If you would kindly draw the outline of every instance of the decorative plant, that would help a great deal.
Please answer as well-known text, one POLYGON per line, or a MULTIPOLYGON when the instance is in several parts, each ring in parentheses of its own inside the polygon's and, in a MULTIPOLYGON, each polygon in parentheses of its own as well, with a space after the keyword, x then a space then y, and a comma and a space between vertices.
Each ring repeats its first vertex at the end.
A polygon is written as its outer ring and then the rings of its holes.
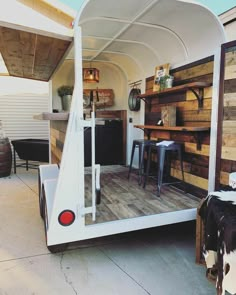
POLYGON ((62 97, 66 95, 72 95, 73 93, 74 86, 73 88, 73 86, 63 85, 64 86, 60 86, 57 90, 59 96, 62 97))
POLYGON ((171 75, 163 75, 165 76, 161 76, 159 80, 160 87, 160 91, 165 90, 163 89, 167 88, 167 80, 173 78, 171 75))

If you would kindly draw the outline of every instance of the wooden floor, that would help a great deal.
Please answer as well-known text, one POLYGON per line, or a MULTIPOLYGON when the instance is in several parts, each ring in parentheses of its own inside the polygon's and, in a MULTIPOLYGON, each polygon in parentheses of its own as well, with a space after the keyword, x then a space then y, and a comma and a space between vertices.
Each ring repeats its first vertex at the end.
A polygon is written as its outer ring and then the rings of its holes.
MULTIPOLYGON (((145 189, 138 185, 138 178, 135 172, 131 174, 129 181, 127 178, 128 169, 125 167, 115 166, 113 167, 102 167, 101 178, 101 204, 97 206, 96 222, 93 222, 90 215, 86 215, 86 225, 91 224, 143 216, 168 212, 194 208, 198 207, 200 200, 192 195, 186 194, 182 191, 172 186, 162 186, 161 193, 161 197, 156 197, 156 183, 154 179, 150 178, 149 179, 145 189)), ((85 177, 85 186, 86 206, 91 206, 91 175, 88 170, 88 173, 85 177)))

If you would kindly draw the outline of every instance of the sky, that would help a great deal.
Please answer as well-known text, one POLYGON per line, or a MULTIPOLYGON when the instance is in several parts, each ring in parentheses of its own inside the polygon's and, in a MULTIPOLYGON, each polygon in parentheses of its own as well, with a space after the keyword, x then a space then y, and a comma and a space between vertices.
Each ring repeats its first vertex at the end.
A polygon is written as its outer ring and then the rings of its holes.
MULTIPOLYGON (((217 15, 218 15, 231 8, 235 6, 236 6, 236 0, 194 0, 206 6, 211 10, 217 15)), ((83 2, 83 0, 58 0, 61 2, 67 5, 76 10, 78 10, 83 2)), ((110 0, 106 0, 108 1, 110 0)), ((116 0, 118 1, 120 0, 116 0)))

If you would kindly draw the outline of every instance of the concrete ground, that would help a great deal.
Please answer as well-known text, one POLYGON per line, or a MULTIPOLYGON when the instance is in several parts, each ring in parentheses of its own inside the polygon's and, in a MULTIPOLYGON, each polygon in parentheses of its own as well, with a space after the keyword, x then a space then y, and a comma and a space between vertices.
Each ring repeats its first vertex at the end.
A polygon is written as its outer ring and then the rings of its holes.
POLYGON ((72 295, 76 294, 85 295, 97 294, 102 295, 137 295, 141 294, 164 295, 211 295, 216 294, 214 285, 205 278, 205 267, 195 264, 195 223, 191 222, 168 226, 101 238, 91 241, 73 243, 65 253, 52 254, 46 249, 44 235, 43 222, 39 216, 37 186, 37 170, 27 171, 19 168, 16 175, 0 179, 0 295, 65 295, 72 295))

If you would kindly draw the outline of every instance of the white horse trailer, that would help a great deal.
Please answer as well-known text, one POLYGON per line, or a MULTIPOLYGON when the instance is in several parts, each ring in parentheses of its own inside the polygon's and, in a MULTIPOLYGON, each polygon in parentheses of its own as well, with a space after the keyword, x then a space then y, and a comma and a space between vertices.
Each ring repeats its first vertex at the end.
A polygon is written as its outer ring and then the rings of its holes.
MULTIPOLYGON (((184 58, 179 58, 179 52, 176 46, 176 63, 190 62, 197 58, 211 54, 215 54, 215 60, 216 70, 219 63, 218 53, 220 45, 224 40, 224 34, 221 25, 209 10, 199 5, 185 1, 149 1, 146 5, 139 3, 140 7, 133 18, 128 15, 128 8, 138 7, 136 1, 123 1, 116 13, 109 17, 109 12, 116 1, 101 1, 90 0, 85 2, 74 22, 74 44, 75 56, 74 60, 75 70, 75 85, 63 152, 60 168, 56 165, 39 166, 39 183, 40 190, 39 199, 41 216, 44 220, 47 245, 50 251, 58 250, 58 245, 63 247, 66 243, 124 232, 191 220, 196 219, 196 208, 191 209, 126 219, 86 225, 85 220, 85 214, 92 214, 92 219, 96 220, 96 205, 100 195, 100 166, 95 161, 95 116, 93 111, 90 121, 84 120, 83 115, 82 50, 82 42, 89 36, 82 36, 80 25, 86 32, 86 25, 92 19, 99 22, 108 22, 110 17, 113 26, 120 23, 127 24, 113 38, 105 38, 106 32, 102 38, 102 32, 93 38, 96 42, 107 40, 106 48, 115 39, 117 43, 124 44, 129 43, 137 47, 142 46, 148 48, 158 60, 158 55, 154 49, 156 45, 150 36, 146 36, 143 44, 137 39, 130 40, 129 30, 139 30, 141 35, 143 27, 148 27, 151 33, 156 27, 168 35, 172 35, 172 44, 167 40, 165 46, 171 46, 180 45, 184 58), (91 127, 92 157, 92 203, 86 208, 85 203, 84 161, 84 127, 91 127), (203 37, 202 29, 206 31, 206 27, 200 29, 201 22, 193 24, 198 18, 191 19, 191 31, 185 32, 185 28, 178 22, 185 17, 185 13, 195 15, 198 8, 201 13, 201 20, 209 21, 209 32, 203 37), (171 25, 179 26, 179 34, 166 27, 160 27, 155 19, 155 12, 157 7, 167 13, 172 7, 177 7, 176 16, 165 15, 171 25), (127 31, 127 40, 122 40, 118 37, 127 31), (214 36, 215 40, 209 40, 209 35, 214 36), (121 18, 124 12, 127 19, 121 18), (200 36, 205 40, 200 43, 200 36), (206 38, 208 38, 208 43, 206 46, 206 38)), ((140 51, 138 66, 134 71, 142 73, 143 80, 149 71, 142 63, 151 64, 141 55, 145 52, 140 51)), ((123 56, 113 49, 114 52, 108 50, 105 54, 112 56, 113 52, 115 63, 119 62, 117 56, 123 56)), ((137 60, 137 54, 135 50, 131 59, 137 60)), ((120 63, 120 67, 127 67, 125 60, 120 63)), ((215 72, 216 82, 220 73, 215 72)), ((122 55, 131 55, 131 51, 122 55)), ((109 27, 103 27, 105 32, 109 27)), ((216 96, 218 87, 216 83, 216 96)), ((136 74, 132 77, 138 78, 136 74)))
MULTIPOLYGON (((86 0, 81 8, 74 22, 73 31, 73 37, 64 30, 62 26, 58 27, 55 22, 51 22, 47 27, 41 27, 47 22, 39 16, 36 28, 36 15, 33 24, 29 21, 23 8, 19 7, 18 21, 12 18, 11 11, 4 6, 0 13, 0 24, 2 28, 14 33, 23 31, 30 36, 24 39, 25 43, 36 39, 35 46, 42 40, 47 43, 52 38, 56 38, 61 47, 53 57, 48 59, 46 65, 47 54, 52 54, 53 49, 44 56, 40 50, 33 50, 35 55, 39 54, 37 59, 26 58, 25 63, 32 62, 32 69, 42 57, 42 65, 33 71, 18 70, 24 63, 17 63, 17 69, 9 63, 7 65, 10 75, 26 78, 42 80, 52 80, 52 74, 59 66, 67 51, 74 45, 74 90, 60 167, 55 164, 39 166, 39 197, 40 213, 44 220, 47 246, 52 251, 57 250, 58 246, 71 242, 168 224, 187 221, 196 219, 196 208, 169 212, 86 225, 85 217, 88 213, 96 220, 96 208, 100 198, 100 167, 95 158, 95 113, 92 111, 91 120, 84 120, 83 113, 83 83, 82 75, 83 61, 89 62, 96 61, 106 64, 112 64, 122 71, 127 83, 119 87, 123 89, 122 96, 128 95, 130 82, 141 81, 142 91, 145 91, 145 78, 152 76, 156 65, 168 62, 174 67, 179 67, 210 56, 214 56, 213 99, 215 108, 212 112, 211 147, 212 151, 210 163, 209 188, 214 190, 215 164, 216 127, 215 122, 218 97, 220 64, 220 45, 225 42, 224 29, 218 18, 205 7, 193 1, 183 0, 120 0, 86 0), (84 128, 91 128, 92 158, 92 200, 90 205, 85 205, 84 138, 84 128), (52 71, 50 62, 55 63, 52 71), (44 41, 43 36, 48 36, 44 41)), ((131 123, 128 128, 127 152, 131 150, 132 140, 135 136, 135 129, 131 123)), ((144 120, 144 109, 134 116, 128 110, 128 116, 134 118, 140 125, 144 120)), ((10 62, 11 57, 8 53, 14 54, 13 50, 2 50, 2 56, 10 62)), ((19 45, 20 37, 11 45, 18 46, 22 53, 22 41, 19 45)), ((0 41, 1 48, 9 45, 8 38, 5 43, 0 41)), ((7 35, 2 34, 3 41, 7 35)), ((25 49, 32 47, 24 45, 25 49)), ((127 109, 127 103, 122 106, 127 109)))

